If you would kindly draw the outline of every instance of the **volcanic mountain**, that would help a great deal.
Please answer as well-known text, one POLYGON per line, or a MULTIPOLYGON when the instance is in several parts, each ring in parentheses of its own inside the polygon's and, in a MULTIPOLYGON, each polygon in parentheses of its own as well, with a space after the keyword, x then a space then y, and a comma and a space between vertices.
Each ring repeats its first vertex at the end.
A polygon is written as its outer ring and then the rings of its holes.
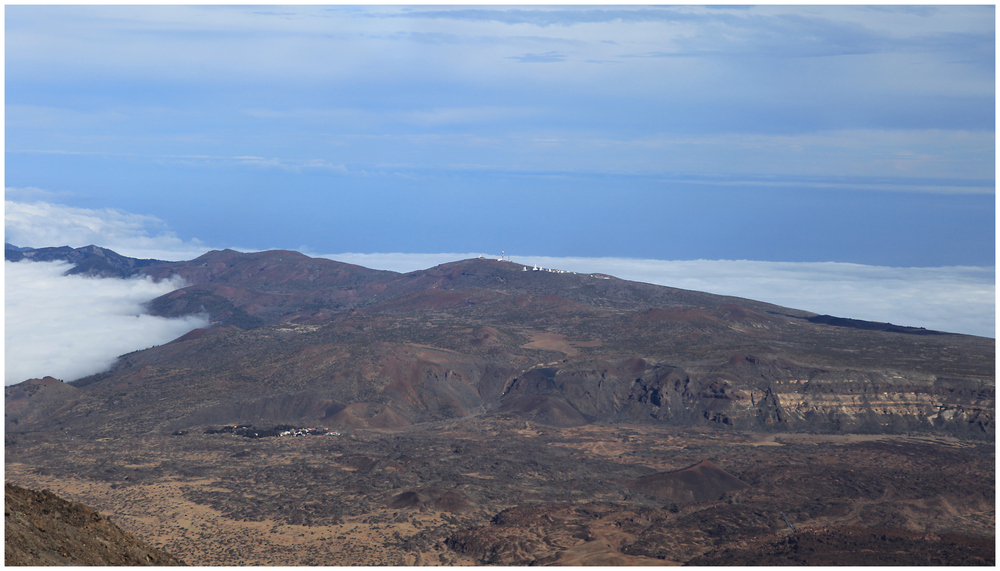
MULTIPOLYGON (((93 275, 179 277, 188 285, 149 302, 149 311, 163 316, 208 315, 211 324, 163 345, 123 355, 104 373, 66 383, 47 376, 5 388, 5 476, 11 484, 47 489, 100 510, 127 531, 195 565, 625 565, 714 564, 993 565, 995 558, 994 340, 821 315, 750 300, 627 281, 605 275, 542 270, 496 259, 467 259, 400 275, 285 251, 246 253, 215 251, 187 262, 136 261, 92 247, 42 250, 70 253, 93 275)), ((12 247, 7 256, 44 260, 41 251, 12 247)))
MULTIPOLYGON (((54 424, 95 432, 171 432, 209 424, 325 423, 334 426, 392 427, 488 414, 510 415, 557 427, 618 420, 782 431, 869 432, 934 431, 990 438, 994 436, 994 342, 990 339, 823 316, 756 301, 628 281, 605 275, 543 270, 496 259, 468 259, 404 274, 375 270, 287 251, 242 253, 224 249, 185 262, 123 261, 106 271, 109 275, 180 276, 189 285, 151 301, 149 311, 165 317, 207 312, 213 324, 161 346, 123 355, 110 371, 70 383, 73 391, 42 382, 8 388, 6 426, 37 430, 54 424)), ((89 246, 65 254, 93 268, 88 256, 118 260, 113 252, 89 246)), ((40 252, 8 246, 8 254, 36 260, 40 252)))

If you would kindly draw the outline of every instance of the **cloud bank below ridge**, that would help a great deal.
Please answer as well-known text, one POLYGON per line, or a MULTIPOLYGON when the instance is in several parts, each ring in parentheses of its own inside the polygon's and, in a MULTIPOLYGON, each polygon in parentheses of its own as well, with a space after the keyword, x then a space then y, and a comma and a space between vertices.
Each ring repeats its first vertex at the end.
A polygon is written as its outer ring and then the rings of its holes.
POLYGON ((119 355, 168 342, 196 328, 209 325, 204 315, 170 319, 145 314, 143 303, 178 288, 182 284, 138 279, 106 279, 61 275, 73 265, 63 262, 5 262, 5 386, 29 379, 49 376, 70 381, 103 371, 113 365, 119 355))
MULTIPOLYGON (((971 266, 904 268, 821 262, 781 262, 734 260, 698 260, 676 261, 603 257, 554 257, 513 255, 513 262, 585 273, 600 272, 630 280, 754 299, 818 313, 995 338, 995 268, 971 266)), ((134 280, 104 280, 62 276, 67 264, 7 263, 6 268, 6 355, 5 375, 7 383, 48 375, 67 380, 93 374, 111 365, 118 355, 169 341, 207 323, 204 319, 164 320, 143 314, 141 304, 175 288, 177 284, 155 284, 134 280)), ((111 209, 88 209, 57 204, 60 196, 37 189, 8 189, 5 211, 6 240, 17 245, 34 247, 99 245, 131 257, 189 261, 211 249, 197 240, 178 238, 162 219, 111 209)), ((297 247, 303 253, 377 269, 406 272, 486 254, 479 252, 457 253, 347 253, 318 255, 307 246, 297 247)), ((229 245, 240 252, 253 250, 229 245)))

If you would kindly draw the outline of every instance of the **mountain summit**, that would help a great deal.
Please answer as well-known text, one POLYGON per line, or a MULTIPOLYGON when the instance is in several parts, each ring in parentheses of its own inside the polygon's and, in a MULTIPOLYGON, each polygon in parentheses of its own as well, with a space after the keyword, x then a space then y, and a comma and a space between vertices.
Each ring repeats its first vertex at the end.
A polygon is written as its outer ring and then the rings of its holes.
MULTIPOLYGON (((180 275, 189 285, 151 301, 150 311, 167 317, 208 311, 213 327, 192 332, 171 343, 122 356, 111 371, 71 383, 78 391, 63 402, 44 385, 37 395, 8 401, 7 423, 40 427, 55 422, 91 430, 178 431, 212 422, 261 424, 315 422, 347 426, 399 426, 485 414, 510 415, 557 427, 616 420, 722 426, 740 429, 887 432, 922 430, 994 437, 993 340, 904 328, 885 330, 857 320, 839 320, 761 302, 623 280, 604 275, 545 270, 493 259, 462 260, 404 274, 369 269, 288 251, 244 252, 212 251, 189 262, 133 263, 130 273, 162 279, 180 275), (31 400, 59 410, 56 416, 38 415, 31 400)), ((87 254, 114 260, 105 250, 70 252, 87 264, 87 254)))

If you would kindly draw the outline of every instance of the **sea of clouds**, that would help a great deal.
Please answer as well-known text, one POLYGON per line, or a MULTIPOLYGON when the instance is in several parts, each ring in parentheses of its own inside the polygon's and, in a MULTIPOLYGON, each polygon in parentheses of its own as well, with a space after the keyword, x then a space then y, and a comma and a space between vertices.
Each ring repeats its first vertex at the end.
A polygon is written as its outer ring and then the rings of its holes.
MULTIPOLYGON (((603 273, 630 280, 754 299, 818 313, 995 338, 995 268, 986 267, 895 268, 836 263, 705 260, 674 261, 614 258, 522 256, 511 255, 512 262, 584 273, 603 273)), ((205 315, 171 320, 147 315, 142 304, 179 287, 182 283, 63 276, 70 265, 58 262, 5 262, 5 385, 47 375, 69 381, 105 370, 122 354, 171 341, 194 328, 207 326, 205 315)), ((5 201, 5 241, 27 247, 100 245, 130 257, 188 261, 212 249, 194 240, 184 241, 176 237, 159 218, 109 209, 92 211, 39 200, 33 201, 5 201)), ((476 252, 428 254, 392 253, 367 254, 359 253, 322 254, 327 258, 377 269, 407 272, 457 260, 493 254, 476 252)), ((243 252, 249 249, 226 246, 243 252)))
POLYGON ((211 249, 197 240, 183 241, 174 234, 163 221, 153 216, 136 214, 116 209, 90 209, 73 207, 51 201, 60 198, 60 194, 34 188, 6 188, 5 193, 5 242, 18 246, 39 248, 65 246, 79 247, 94 245, 110 249, 122 255, 138 258, 177 261, 193 259, 211 249), (14 196, 21 200, 11 200, 14 196))
POLYGON ((208 320, 202 315, 171 319, 153 316, 146 313, 142 304, 184 285, 178 281, 153 282, 149 279, 104 279, 63 274, 73 266, 65 262, 5 262, 5 384, 13 384, 27 379, 48 376, 70 381, 106 370, 124 353, 166 343, 196 328, 207 326, 208 320))

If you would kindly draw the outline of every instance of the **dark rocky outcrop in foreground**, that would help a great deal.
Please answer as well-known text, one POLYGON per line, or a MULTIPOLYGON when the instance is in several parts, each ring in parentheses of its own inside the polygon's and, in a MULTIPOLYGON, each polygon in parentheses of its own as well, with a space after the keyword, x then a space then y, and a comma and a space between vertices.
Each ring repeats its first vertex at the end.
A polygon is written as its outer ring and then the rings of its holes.
POLYGON ((67 501, 47 491, 35 491, 5 483, 5 566, 87 565, 92 566, 169 566, 184 565, 184 562, 161 550, 148 546, 87 506, 67 501))

